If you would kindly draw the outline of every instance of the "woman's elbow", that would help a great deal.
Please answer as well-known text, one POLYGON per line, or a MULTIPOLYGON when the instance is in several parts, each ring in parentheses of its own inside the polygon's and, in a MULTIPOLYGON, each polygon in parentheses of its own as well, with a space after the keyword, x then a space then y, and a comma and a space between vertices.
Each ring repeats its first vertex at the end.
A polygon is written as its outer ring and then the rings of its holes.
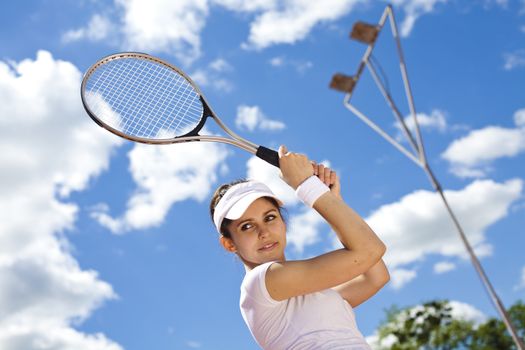
POLYGON ((382 287, 387 284, 390 280, 390 275, 388 270, 385 266, 382 282, 382 287))
POLYGON ((390 276, 387 269, 385 267, 384 271, 382 271, 374 276, 373 283, 376 290, 377 291, 381 290, 390 280, 390 276))
POLYGON ((377 262, 383 257, 386 252, 386 246, 382 241, 378 240, 371 249, 375 262, 377 262))
POLYGON ((385 255, 387 248, 385 244, 381 241, 380 240, 378 249, 381 257, 383 257, 385 255))
POLYGON ((382 260, 381 262, 381 268, 382 266, 380 277, 380 288, 381 288, 387 284, 390 280, 390 274, 387 267, 386 266, 382 260))

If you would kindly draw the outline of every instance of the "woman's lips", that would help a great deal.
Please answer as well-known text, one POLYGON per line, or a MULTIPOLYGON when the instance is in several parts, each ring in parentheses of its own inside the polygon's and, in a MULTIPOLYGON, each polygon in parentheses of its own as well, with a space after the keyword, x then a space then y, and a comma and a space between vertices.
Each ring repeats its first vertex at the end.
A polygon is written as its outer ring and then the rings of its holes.
POLYGON ((274 243, 269 243, 258 249, 260 251, 267 251, 271 250, 277 246, 278 242, 272 242, 274 243))

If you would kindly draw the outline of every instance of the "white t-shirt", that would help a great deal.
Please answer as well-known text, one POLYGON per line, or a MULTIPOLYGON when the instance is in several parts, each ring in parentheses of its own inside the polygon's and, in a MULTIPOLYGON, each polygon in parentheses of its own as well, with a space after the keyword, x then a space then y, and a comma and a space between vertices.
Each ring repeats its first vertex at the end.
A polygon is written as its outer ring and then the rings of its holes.
POLYGON ((257 343, 265 350, 302 350, 313 349, 320 350, 324 349, 335 350, 372 350, 356 326, 353 309, 340 295, 337 291, 329 289, 280 301, 273 300, 267 290, 265 282, 266 271, 273 262, 269 262, 258 266, 247 273, 241 285, 240 308, 243 317, 257 343))

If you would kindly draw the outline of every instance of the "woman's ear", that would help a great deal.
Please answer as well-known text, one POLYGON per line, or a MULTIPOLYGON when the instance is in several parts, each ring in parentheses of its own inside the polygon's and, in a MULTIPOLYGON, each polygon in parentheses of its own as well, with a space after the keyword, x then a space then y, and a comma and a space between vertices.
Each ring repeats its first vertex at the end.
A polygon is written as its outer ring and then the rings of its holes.
POLYGON ((224 249, 228 251, 233 253, 237 252, 236 246, 231 238, 226 238, 228 237, 221 236, 220 238, 220 242, 224 249))

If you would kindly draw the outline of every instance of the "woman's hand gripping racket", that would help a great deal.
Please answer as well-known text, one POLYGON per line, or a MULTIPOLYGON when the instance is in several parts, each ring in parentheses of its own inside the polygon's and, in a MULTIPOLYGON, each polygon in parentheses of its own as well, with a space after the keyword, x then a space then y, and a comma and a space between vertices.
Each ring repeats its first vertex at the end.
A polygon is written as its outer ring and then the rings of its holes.
POLYGON ((141 53, 118 53, 103 58, 90 67, 82 80, 81 95, 85 110, 96 123, 114 134, 133 141, 151 144, 166 144, 193 141, 206 141, 226 143, 237 146, 255 155, 273 165, 279 168, 279 158, 277 152, 263 146, 259 146, 242 138, 231 131, 217 116, 211 109, 196 84, 183 72, 174 66, 160 59, 141 53), (212 118, 231 138, 199 134, 208 117, 212 118))

